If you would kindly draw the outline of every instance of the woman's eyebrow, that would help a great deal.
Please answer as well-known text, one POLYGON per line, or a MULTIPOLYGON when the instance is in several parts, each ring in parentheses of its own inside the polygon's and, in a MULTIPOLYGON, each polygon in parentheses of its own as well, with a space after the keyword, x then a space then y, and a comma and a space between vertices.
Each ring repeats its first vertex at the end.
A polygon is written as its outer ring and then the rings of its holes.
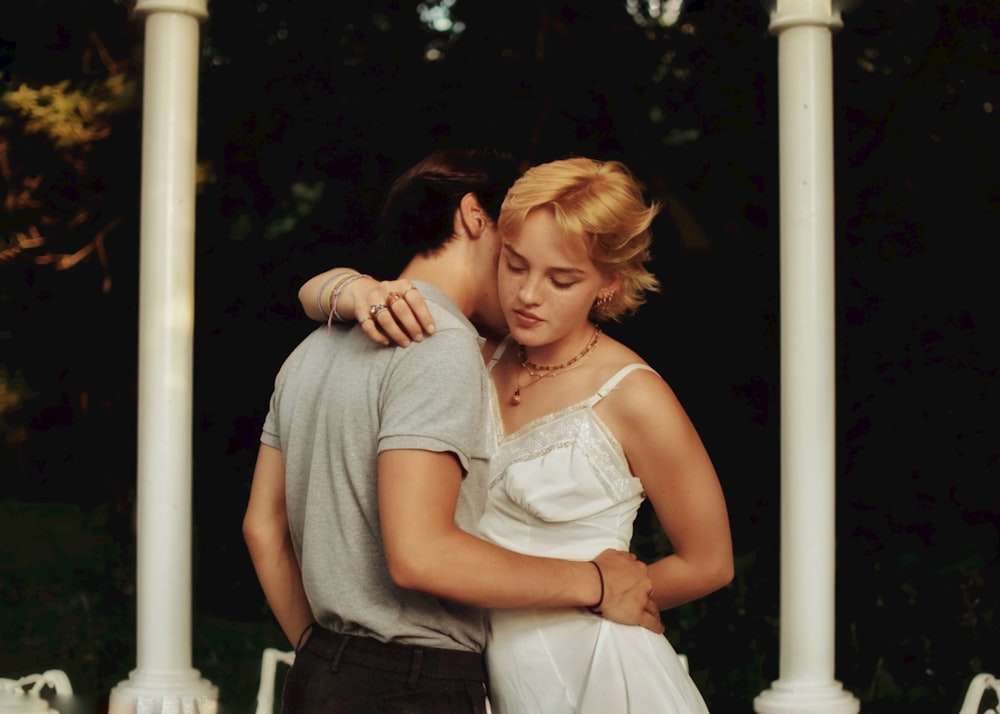
POLYGON ((514 256, 519 258, 523 258, 513 247, 509 241, 503 241, 502 245, 503 249, 514 255, 514 256))
MULTIPOLYGON (((583 276, 586 272, 580 268, 572 267, 564 267, 554 266, 549 269, 551 272, 574 276, 583 276)), ((505 241, 503 244, 503 249, 510 253, 513 257, 523 261, 528 262, 526 258, 515 250, 510 243, 505 241)))

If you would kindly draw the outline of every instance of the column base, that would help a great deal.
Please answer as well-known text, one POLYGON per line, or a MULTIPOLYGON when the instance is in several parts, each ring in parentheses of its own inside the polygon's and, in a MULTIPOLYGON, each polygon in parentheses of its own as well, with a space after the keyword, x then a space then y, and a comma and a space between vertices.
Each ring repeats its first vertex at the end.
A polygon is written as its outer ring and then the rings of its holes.
POLYGON ((754 699, 753 710, 758 714, 858 714, 860 707, 860 700, 844 690, 840 682, 818 683, 784 682, 779 679, 772 684, 772 688, 763 692, 754 699))
POLYGON ((218 705, 218 690, 195 669, 185 670, 155 671, 135 669, 131 672, 128 680, 121 682, 111 690, 108 714, 216 714, 218 705))

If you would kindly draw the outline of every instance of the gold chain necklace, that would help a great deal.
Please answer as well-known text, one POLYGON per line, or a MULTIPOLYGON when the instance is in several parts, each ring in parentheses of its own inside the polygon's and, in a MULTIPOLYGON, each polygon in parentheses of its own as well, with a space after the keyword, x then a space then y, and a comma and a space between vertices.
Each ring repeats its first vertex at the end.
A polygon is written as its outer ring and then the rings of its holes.
POLYGON ((589 354, 595 348, 601 334, 600 326, 595 326, 595 331, 590 341, 584 349, 566 362, 552 366, 536 364, 527 360, 525 347, 521 343, 517 345, 518 354, 521 360, 521 368, 527 370, 528 375, 534 379, 526 384, 520 384, 519 375, 516 382, 517 386, 510 399, 511 405, 516 406, 522 402, 521 390, 532 386, 547 377, 553 378, 566 372, 579 365, 580 361, 589 354))

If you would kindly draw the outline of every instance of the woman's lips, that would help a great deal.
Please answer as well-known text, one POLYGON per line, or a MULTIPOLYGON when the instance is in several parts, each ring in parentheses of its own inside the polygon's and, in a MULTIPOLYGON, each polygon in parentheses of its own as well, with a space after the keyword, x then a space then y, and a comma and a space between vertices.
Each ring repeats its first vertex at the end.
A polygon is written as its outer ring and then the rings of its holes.
POLYGON ((519 324, 526 327, 533 326, 542 322, 541 318, 529 312, 521 310, 514 310, 514 314, 519 324))

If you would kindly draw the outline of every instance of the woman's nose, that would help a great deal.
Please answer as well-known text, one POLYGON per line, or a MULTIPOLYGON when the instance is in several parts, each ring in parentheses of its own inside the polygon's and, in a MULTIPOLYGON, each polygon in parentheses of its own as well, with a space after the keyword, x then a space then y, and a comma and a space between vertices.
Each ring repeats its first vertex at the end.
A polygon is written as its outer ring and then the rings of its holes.
POLYGON ((520 299, 527 304, 531 304, 535 302, 538 291, 538 282, 535 278, 527 277, 521 282, 518 293, 520 299))

